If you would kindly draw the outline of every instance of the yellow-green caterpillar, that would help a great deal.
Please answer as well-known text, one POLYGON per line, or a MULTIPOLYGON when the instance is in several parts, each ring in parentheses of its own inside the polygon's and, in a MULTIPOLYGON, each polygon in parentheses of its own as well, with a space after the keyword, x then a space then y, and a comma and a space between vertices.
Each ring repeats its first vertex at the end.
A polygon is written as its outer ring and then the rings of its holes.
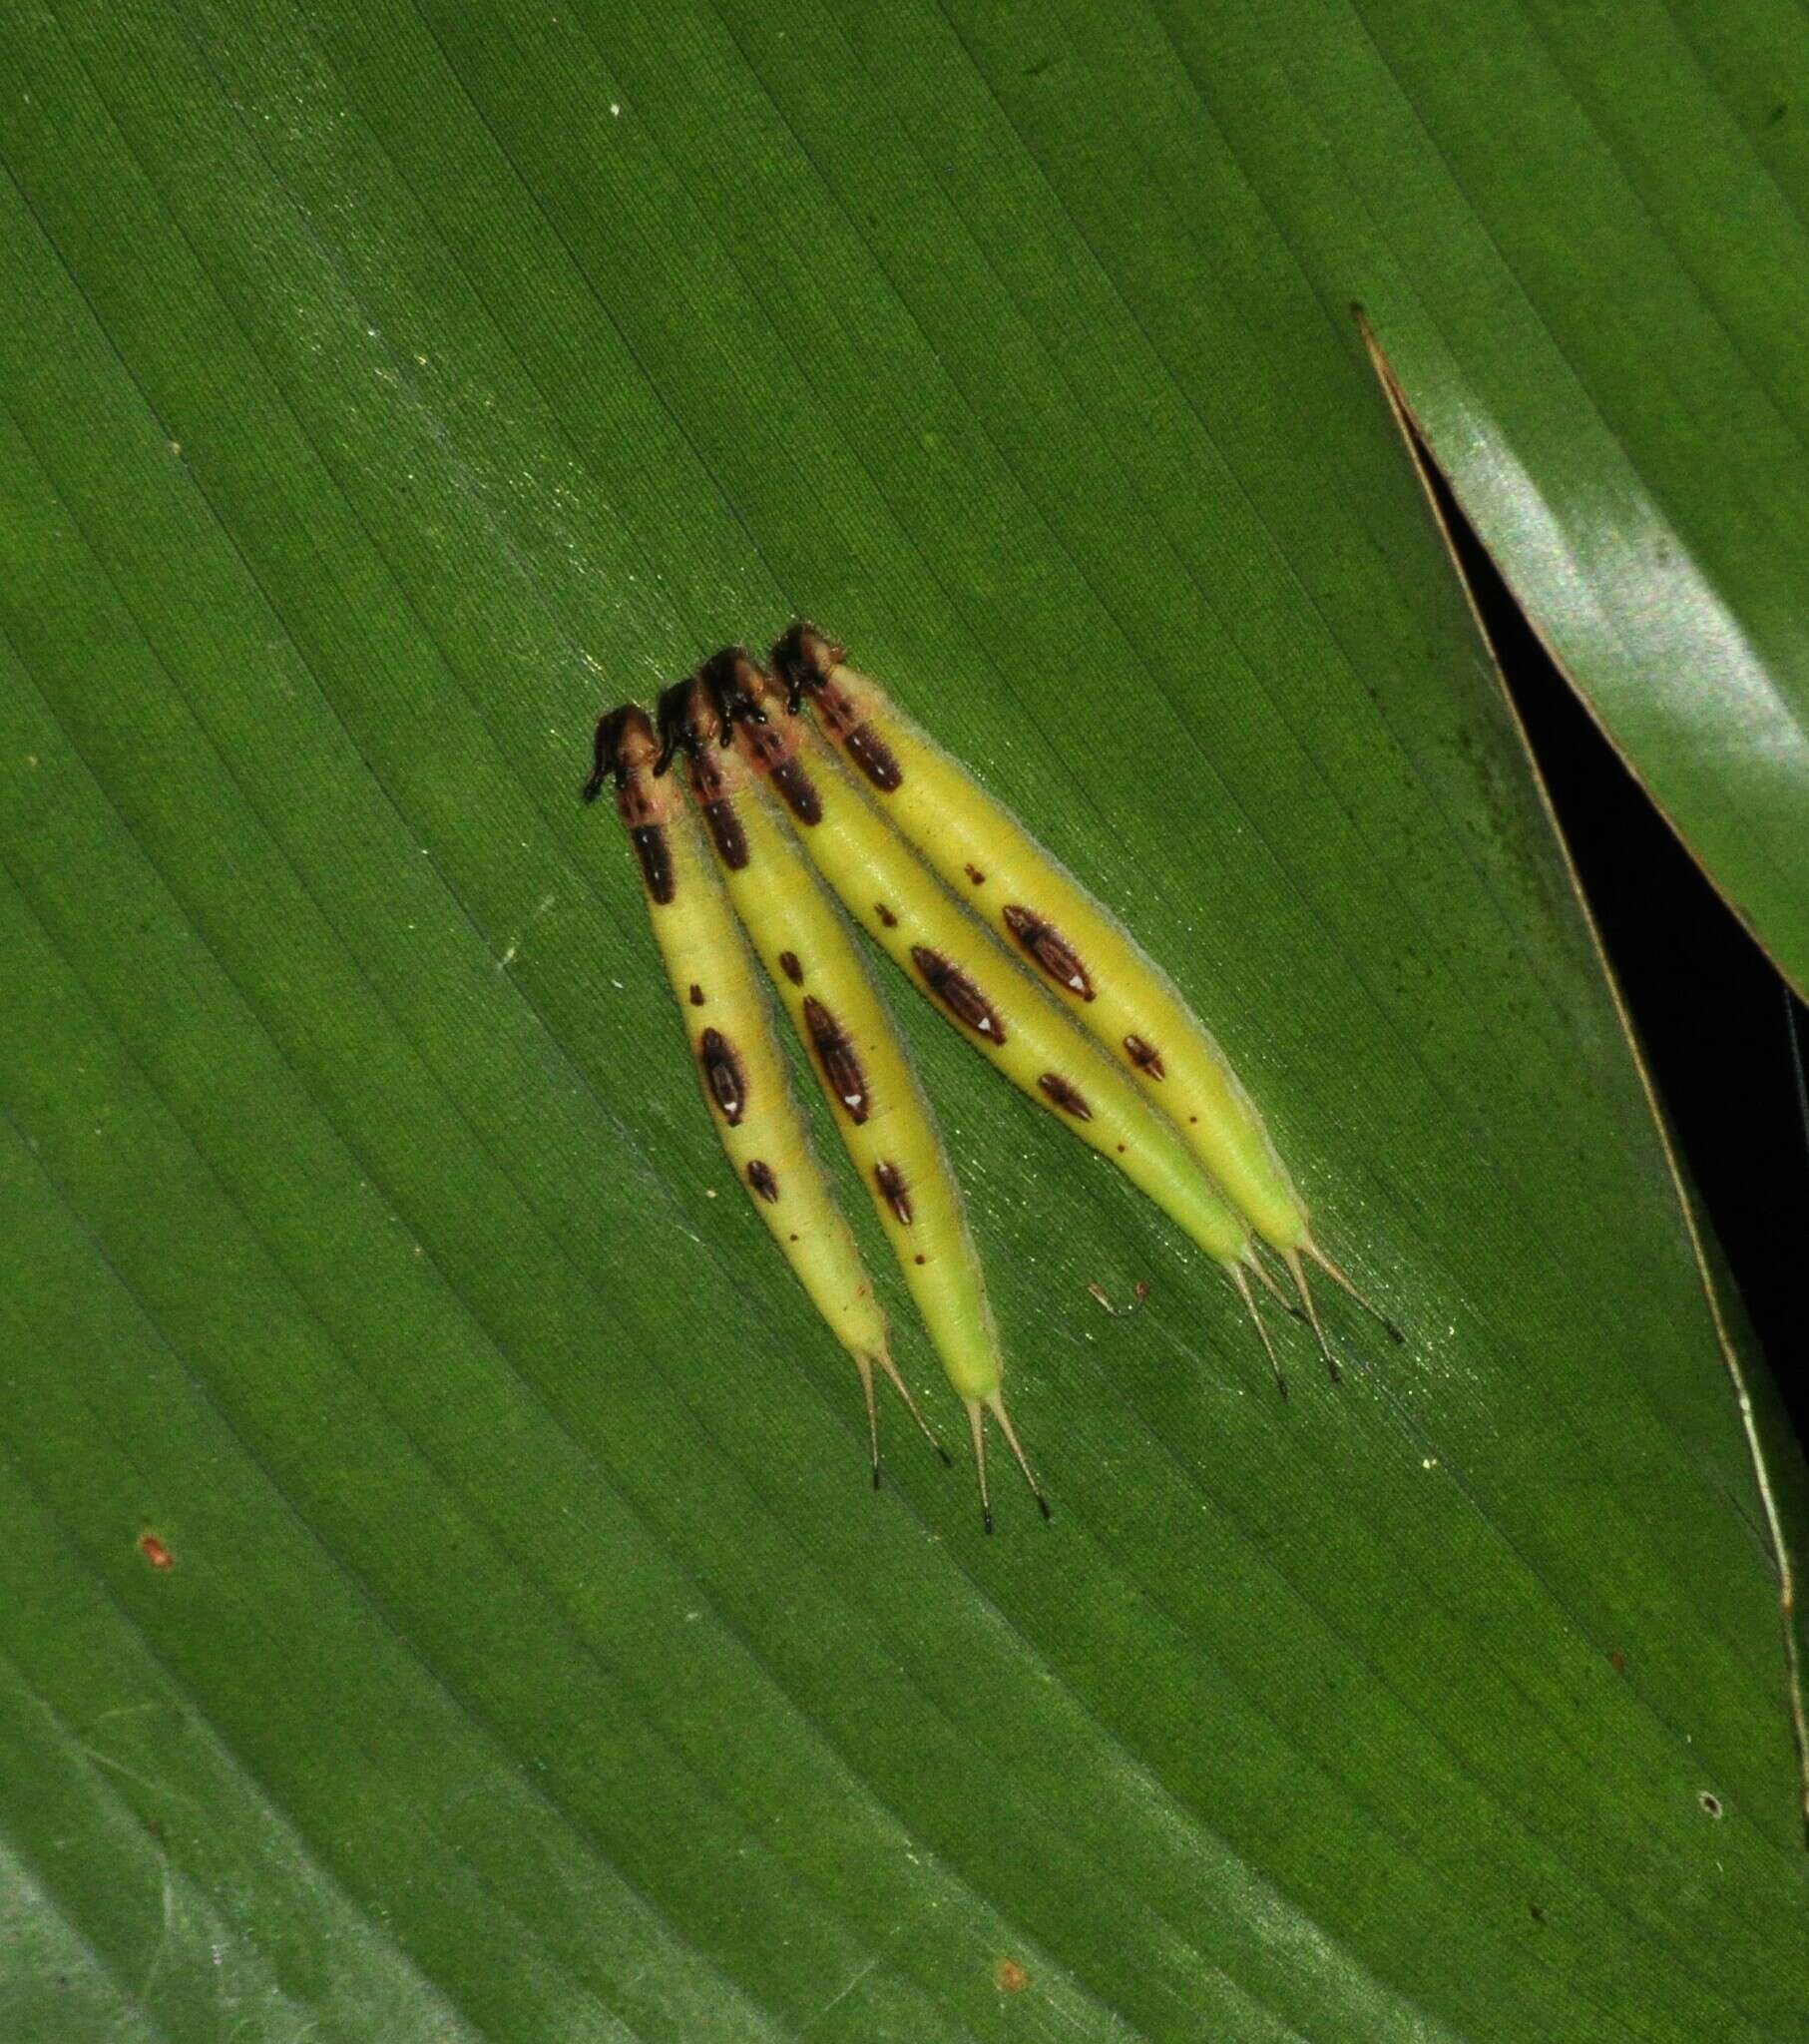
POLYGON ((961 1196, 906 1050, 849 930, 734 749, 726 708, 737 699, 736 655, 720 654, 661 697, 662 772, 678 749, 686 754, 690 791, 703 819, 732 904, 810 1056, 838 1132, 864 1184, 953 1387, 968 1410, 986 1530, 994 1526, 987 1482, 984 1415, 994 1416, 1046 1517, 1050 1511, 1003 1402, 1003 1362, 980 1263, 968 1231, 961 1196))
POLYGON ((1044 981, 1177 1130, 1191 1151, 1260 1237, 1284 1260, 1324 1347, 1301 1260, 1310 1258, 1400 1339, 1399 1330, 1371 1305, 1315 1243, 1308 1214, 1256 1109, 1214 1040, 1167 977, 1100 903, 954 761, 911 725, 870 678, 847 665, 845 649, 802 621, 781 637, 772 654, 793 711, 807 699, 819 725, 863 777, 886 816, 937 872, 1038 969, 1044 981))
POLYGON ((865 1395, 875 1487, 880 1469, 873 1367, 884 1370, 932 1446, 938 1446, 890 1355, 886 1320, 847 1224, 814 1153, 751 958, 718 880, 670 784, 659 784, 653 771, 659 749, 646 712, 632 703, 605 716, 597 730, 594 771, 583 792, 588 802, 613 778, 619 813, 637 853, 653 927, 685 1027, 707 1106, 725 1151, 756 1210, 822 1317, 855 1363, 865 1395))
POLYGON ((746 760, 778 791, 817 867, 854 916, 958 1031, 1031 1099, 1118 1166, 1219 1264, 1243 1300, 1285 1392, 1285 1382, 1251 1291, 1249 1273, 1265 1278, 1243 1220, 1219 1195, 1175 1132, 947 891, 844 773, 821 739, 788 709, 784 691, 763 668, 739 651, 732 655, 740 691, 727 705, 746 760))

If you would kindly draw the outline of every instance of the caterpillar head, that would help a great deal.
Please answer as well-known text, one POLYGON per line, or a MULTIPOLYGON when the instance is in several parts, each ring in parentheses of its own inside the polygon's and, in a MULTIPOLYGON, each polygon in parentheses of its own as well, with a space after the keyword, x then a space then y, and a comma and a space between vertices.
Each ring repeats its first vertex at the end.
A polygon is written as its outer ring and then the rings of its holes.
POLYGON ((761 700, 768 690, 768 679, 744 649, 730 646, 711 656, 692 676, 663 692, 658 708, 662 748, 655 771, 664 774, 679 749, 693 760, 712 743, 724 749, 732 745, 736 723, 764 724, 766 720, 761 700))
POLYGON ((596 730, 593 770, 582 791, 585 802, 594 801, 608 778, 621 790, 655 764, 659 750, 652 723, 640 705, 630 702, 604 715, 596 730))
POLYGON ((846 648, 830 639, 807 620, 796 620, 773 646, 770 663, 784 684, 787 710, 794 716, 801 707, 806 693, 816 693, 826 685, 834 669, 846 662, 846 648))

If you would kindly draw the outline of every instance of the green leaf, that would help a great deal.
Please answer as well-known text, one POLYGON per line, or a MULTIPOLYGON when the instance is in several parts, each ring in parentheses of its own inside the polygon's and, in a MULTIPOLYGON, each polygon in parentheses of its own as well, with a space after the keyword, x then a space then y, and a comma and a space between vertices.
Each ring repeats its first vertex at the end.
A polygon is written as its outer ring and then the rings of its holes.
MULTIPOLYGON (((1801 121, 1757 88, 1795 47, 1792 10, 1432 9, 764 5, 20 5, 5 17, 0 199, 0 1351, 11 1418, 0 1463, 0 2033, 11 2038, 1238 2038, 1800 2039, 1804 1862, 1773 1535, 1675 1185, 1559 852, 1348 306, 1361 300, 1438 457, 1581 687, 1783 963, 1802 964, 1799 381, 1801 121), (1231 1294, 1144 1202, 991 1079, 920 1007, 904 1014, 966 1185, 1054 1525, 1011 1496, 989 1543, 969 1493, 895 1431, 889 1489, 865 1490, 857 1387, 731 1184, 697 1100, 619 834, 575 799, 594 716, 808 608, 1116 906, 1199 1004, 1265 1108, 1328 1242, 1410 1329, 1400 1351, 1337 1319, 1352 1370, 1279 1406, 1231 1294)), ((887 1271, 904 1363, 927 1399, 947 1399, 887 1271)), ((1801 1461, 1781 1458, 1771 1493, 1801 1523, 1801 1461)))

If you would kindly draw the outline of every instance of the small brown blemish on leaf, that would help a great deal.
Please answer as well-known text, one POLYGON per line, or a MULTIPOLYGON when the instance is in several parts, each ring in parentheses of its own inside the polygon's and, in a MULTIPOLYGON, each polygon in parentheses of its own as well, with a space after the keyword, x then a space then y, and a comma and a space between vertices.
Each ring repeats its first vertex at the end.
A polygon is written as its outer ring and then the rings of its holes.
POLYGON ((918 1266, 924 1266, 927 1262, 927 1258, 920 1253, 914 1256, 914 1264, 918 1266))
POLYGON ((804 976, 803 968, 794 951, 786 950, 780 953, 779 963, 786 976, 794 985, 802 983, 804 976))
POLYGON ((876 1185, 900 1225, 909 1226, 913 1220, 913 1210, 906 1181, 900 1167, 888 1160, 883 1160, 875 1166, 874 1175, 876 1185))
POLYGON ((813 996, 806 996, 803 1005, 806 1028, 825 1078, 838 1104, 857 1126, 865 1123, 872 1108, 866 1080, 851 1038, 824 1004, 813 996))
POLYGON ((169 1546, 156 1533, 146 1532, 139 1538, 138 1547, 143 1557, 152 1568, 159 1571, 170 1571, 175 1565, 175 1558, 169 1546))
POLYGON ((1092 1120, 1092 1111, 1084 1096, 1072 1083, 1060 1075, 1052 1072, 1041 1075, 1038 1082, 1040 1088, 1059 1109, 1078 1119, 1092 1120))
POLYGON ((701 1007, 704 1003, 704 994, 700 983, 691 982, 688 991, 688 998, 691 1005, 701 1007))
POLYGON ((703 1030, 699 1043, 699 1053, 706 1087, 713 1102, 730 1126, 738 1125, 745 1111, 746 1097, 745 1079, 739 1061, 727 1039, 715 1028, 703 1030))
POLYGON ((1081 957, 1049 922, 1032 910, 1017 904, 1009 904, 1001 911, 1008 929, 1028 955, 1064 990, 1088 1001, 1096 999, 1094 988, 1081 957))
POLYGON ((1006 1042, 1006 1031, 1002 1020, 979 986, 942 954, 923 946, 914 946, 911 953, 915 965, 930 989, 956 1017, 995 1045, 1006 1042))
POLYGON ((875 902, 875 911, 883 926, 889 928, 896 927, 898 920, 897 916, 892 909, 882 902, 875 902))
POLYGON ((1623 1672, 1625 1667, 1625 1655, 1618 1650, 1613 1650, 1608 1653, 1607 1658, 1610 1667, 1617 1673, 1623 1672))
POLYGON ((995 1970, 996 1986, 1001 1993, 1020 1993, 1029 1985, 1030 1976, 1024 1966, 1014 1959, 1007 1957, 999 1960, 995 1970))
POLYGON ((1545 1911, 1536 1900, 1529 1903, 1530 1914, 1533 1922, 1541 1927, 1546 1927, 1548 1920, 1545 1911))
POLYGON ((779 1188, 777 1179, 770 1166, 762 1160, 750 1160, 746 1168, 746 1177, 751 1188, 766 1202, 776 1204, 779 1198, 779 1188))
POLYGON ((1124 1047, 1129 1058, 1135 1067, 1149 1077, 1160 1080, 1166 1075, 1163 1062, 1158 1050, 1138 1035, 1131 1034, 1124 1039, 1124 1047))
POLYGON ((1699 1807, 1712 1818, 1719 1819, 1723 1814, 1723 1806, 1719 1798, 1711 1791, 1703 1789, 1698 1796, 1699 1807))

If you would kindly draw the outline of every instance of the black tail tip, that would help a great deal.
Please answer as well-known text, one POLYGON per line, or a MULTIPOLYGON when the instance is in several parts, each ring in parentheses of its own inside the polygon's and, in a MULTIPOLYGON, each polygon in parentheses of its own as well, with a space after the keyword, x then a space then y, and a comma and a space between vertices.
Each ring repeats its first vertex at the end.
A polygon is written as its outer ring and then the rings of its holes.
POLYGON ((954 1468, 954 1459, 948 1448, 936 1443, 936 1452, 945 1468, 954 1468))
POLYGON ((1037 1503, 1045 1522, 1051 1521, 1053 1515, 1051 1506, 1046 1496, 1039 1492, 1037 1496, 1037 1503))
POLYGON ((1285 1376, 1277 1374, 1275 1379, 1277 1392, 1282 1402, 1289 1402, 1290 1398, 1289 1384, 1285 1376))
POLYGON ((993 1515, 989 1507, 983 1507, 983 1525, 986 1535, 991 1536, 995 1531, 993 1515))

